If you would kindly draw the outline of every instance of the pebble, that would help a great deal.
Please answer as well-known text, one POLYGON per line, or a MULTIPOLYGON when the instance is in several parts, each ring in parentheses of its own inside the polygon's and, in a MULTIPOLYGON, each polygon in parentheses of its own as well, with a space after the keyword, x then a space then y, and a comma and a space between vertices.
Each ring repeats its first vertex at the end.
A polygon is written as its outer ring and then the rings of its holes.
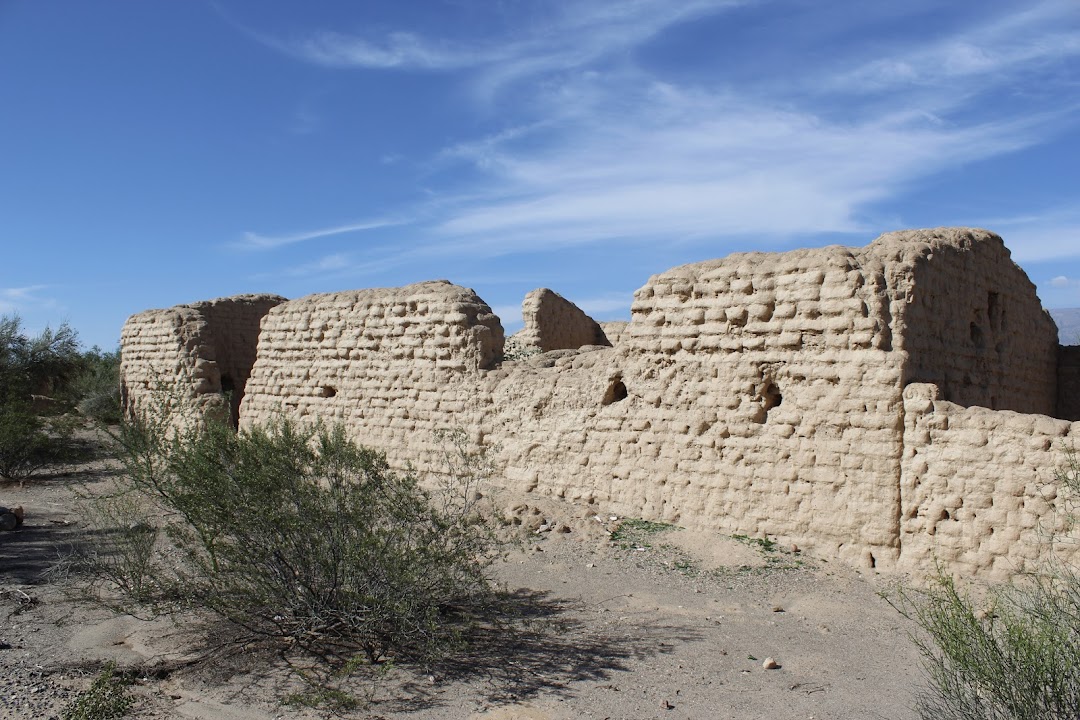
POLYGON ((772 670, 779 669, 780 665, 776 662, 774 658, 770 657, 766 657, 762 665, 764 669, 768 670, 772 670))

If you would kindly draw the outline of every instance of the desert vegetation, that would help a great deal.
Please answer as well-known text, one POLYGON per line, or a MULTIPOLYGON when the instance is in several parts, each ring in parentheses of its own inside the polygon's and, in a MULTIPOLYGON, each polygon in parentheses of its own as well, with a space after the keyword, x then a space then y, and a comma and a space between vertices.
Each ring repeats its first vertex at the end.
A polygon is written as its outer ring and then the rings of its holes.
POLYGON ((357 700, 334 685, 362 669, 377 678, 380 666, 397 663, 423 668, 465 648, 476 625, 498 623, 504 606, 487 570, 502 548, 489 514, 481 511, 482 459, 466 454, 459 432, 442 432, 448 471, 434 490, 423 489, 414 473, 392 472, 383 455, 349 441, 341 426, 305 425, 284 419, 238 432, 225 421, 178 424, 166 397, 155 409, 125 421, 110 434, 124 471, 110 492, 89 498, 84 514, 102 539, 81 549, 77 561, 93 598, 119 611, 140 617, 208 612, 230 623, 233 643, 269 643, 286 652, 311 691, 291 696, 299 704, 351 707, 357 700))
POLYGON ((86 351, 81 350, 76 331, 64 323, 55 332, 48 327, 36 336, 28 336, 17 316, 0 316, 0 477, 10 479, 26 479, 50 465, 62 464, 77 457, 87 449, 73 439, 74 430, 82 421, 68 412, 77 409, 88 417, 107 422, 119 422, 119 351, 105 352, 96 347, 86 351))
MULTIPOLYGON (((496 632, 513 637, 518 618, 507 595, 496 588, 491 570, 504 547, 486 502, 484 480, 491 467, 473 453, 461 430, 440 433, 446 469, 437 483, 422 483, 414 472, 393 471, 383 454, 352 442, 343 427, 279 419, 237 431, 225 421, 177 422, 178 403, 164 395, 139 416, 121 419, 117 372, 120 353, 81 349, 76 332, 66 326, 29 336, 15 317, 0 320, 0 476, 21 481, 77 457, 74 429, 89 417, 101 422, 118 469, 106 489, 84 499, 80 518, 87 532, 67 566, 96 601, 129 616, 216 617, 232 628, 229 643, 272 645, 287 657, 306 690, 281 699, 294 704, 347 710, 361 705, 347 681, 361 672, 374 681, 395 664, 425 670, 469 651, 475 637, 496 632)), ((1068 447, 1047 493, 1064 517, 1040 567, 982 599, 942 571, 927 590, 902 592, 895 605, 920 628, 915 637, 929 680, 916 709, 923 718, 1058 718, 1080 716, 1080 572, 1052 551, 1063 543, 1077 543, 1076 508, 1080 490, 1080 460, 1068 447)), ((106 664, 89 688, 68 705, 64 718, 123 717, 132 710, 131 675, 106 664)), ((606 539, 615 550, 643 554, 674 525, 624 518, 606 539)), ((774 540, 737 535, 732 539, 764 552, 769 570, 781 552, 774 540)), ((690 565, 678 559, 670 567, 687 576, 690 565)))
POLYGON ((1067 447, 1064 461, 1055 474, 1055 481, 1045 492, 1057 501, 1064 528, 1048 535, 1044 563, 1033 572, 1018 577, 1009 585, 992 589, 986 599, 978 600, 965 590, 942 569, 928 590, 902 592, 898 607, 916 622, 923 632, 916 637, 928 679, 928 687, 918 700, 919 715, 927 720, 1045 720, 1080 717, 1080 569, 1055 554, 1057 545, 1078 543, 1076 510, 1080 491, 1080 461, 1075 451, 1067 447))

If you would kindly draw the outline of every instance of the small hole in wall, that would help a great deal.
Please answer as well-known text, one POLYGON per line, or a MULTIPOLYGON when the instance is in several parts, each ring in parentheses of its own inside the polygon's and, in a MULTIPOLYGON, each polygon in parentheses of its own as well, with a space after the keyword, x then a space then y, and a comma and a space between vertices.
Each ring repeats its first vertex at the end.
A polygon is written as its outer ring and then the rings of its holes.
POLYGON ((970 337, 971 341, 976 347, 980 348, 984 346, 983 331, 976 323, 972 322, 970 325, 970 337))
POLYGON ((1000 302, 1000 295, 995 292, 988 292, 987 307, 987 312, 991 330, 998 333, 1002 328, 1002 320, 1003 314, 1000 302))
POLYGON ((337 392, 336 388, 329 386, 322 386, 320 389, 320 393, 321 397, 327 398, 331 398, 335 396, 337 392))
POLYGON ((606 406, 616 402, 622 401, 628 397, 628 392, 625 385, 620 378, 615 378, 609 385, 602 400, 602 405, 606 406))
POLYGON ((783 397, 777 385, 773 381, 768 381, 762 391, 763 408, 767 411, 782 404, 783 397))

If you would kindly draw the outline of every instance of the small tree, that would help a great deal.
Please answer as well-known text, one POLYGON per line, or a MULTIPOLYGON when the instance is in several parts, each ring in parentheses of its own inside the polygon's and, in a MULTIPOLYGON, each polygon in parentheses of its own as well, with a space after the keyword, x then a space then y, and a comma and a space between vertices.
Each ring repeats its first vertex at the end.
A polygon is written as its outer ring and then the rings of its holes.
POLYGON ((66 398, 76 406, 82 415, 107 424, 118 424, 122 419, 120 384, 120 349, 110 352, 102 351, 97 345, 80 355, 79 368, 65 389, 66 398))
POLYGON ((74 447, 70 441, 73 430, 72 424, 61 420, 43 420, 33 410, 32 395, 61 388, 73 378, 80 364, 77 333, 64 323, 55 333, 47 328, 37 337, 27 337, 17 316, 2 316, 0 320, 0 477, 11 479, 24 479, 49 464, 68 461, 74 457, 74 447))
MULTIPOLYGON (((926 632, 918 641, 931 686, 917 701, 920 717, 937 720, 999 719, 1004 720, 1043 720, 1080 718, 1080 575, 1075 565, 1051 555, 1036 572, 993 594, 984 610, 958 589, 952 577, 941 571, 929 590, 918 594, 903 592, 898 607, 926 632)), ((1080 494, 1080 464, 1075 453, 1068 450, 1065 464, 1055 472, 1060 498, 1070 532, 1075 528, 1075 500, 1080 494)), ((1076 542, 1074 534, 1055 539, 1066 544, 1076 542)))
POLYGON ((49 394, 72 379, 80 367, 78 333, 64 322, 55 332, 47 327, 38 336, 28 337, 23 330, 20 317, 11 315, 0 317, 0 404, 29 400, 31 394, 49 394))

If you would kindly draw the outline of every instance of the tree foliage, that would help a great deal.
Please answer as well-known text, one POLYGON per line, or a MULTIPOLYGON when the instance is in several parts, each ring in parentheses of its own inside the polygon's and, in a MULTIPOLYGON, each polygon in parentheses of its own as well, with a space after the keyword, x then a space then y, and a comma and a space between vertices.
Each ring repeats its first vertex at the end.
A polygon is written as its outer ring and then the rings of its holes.
POLYGON ((76 332, 64 323, 55 332, 47 328, 34 338, 24 333, 18 316, 2 316, 0 320, 0 477, 11 479, 25 479, 50 464, 66 462, 75 456, 76 446, 71 440, 74 428, 72 422, 59 418, 42 419, 34 406, 33 396, 61 391, 77 376, 83 363, 76 332))

